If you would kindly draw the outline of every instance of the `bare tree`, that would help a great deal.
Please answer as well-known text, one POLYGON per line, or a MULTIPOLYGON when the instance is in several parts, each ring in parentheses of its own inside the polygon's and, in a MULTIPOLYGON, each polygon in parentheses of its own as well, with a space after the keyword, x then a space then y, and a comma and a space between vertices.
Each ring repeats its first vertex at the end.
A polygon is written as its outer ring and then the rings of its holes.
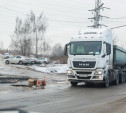
POLYGON ((62 46, 58 43, 56 44, 55 44, 52 51, 52 55, 55 56, 63 56, 63 50, 62 46))
POLYGON ((22 28, 22 35, 23 41, 22 39, 23 43, 23 48, 24 54, 22 55, 26 56, 25 55, 29 56, 31 51, 32 45, 32 41, 30 33, 31 33, 31 28, 29 18, 26 18, 22 28))
POLYGON ((44 56, 50 55, 51 50, 51 46, 50 46, 49 42, 44 39, 41 41, 40 48, 41 54, 44 56))
POLYGON ((28 55, 29 57, 30 53, 32 44, 31 40, 32 40, 30 36, 30 32, 31 30, 29 18, 26 18, 24 22, 22 22, 22 21, 18 16, 16 19, 16 23, 14 35, 12 37, 11 43, 12 41, 11 46, 11 47, 16 50, 20 50, 21 51, 21 55, 25 55, 23 56, 28 55))
POLYGON ((40 32, 44 34, 44 32, 45 32, 47 27, 46 24, 46 19, 43 14, 42 12, 39 17, 36 17, 33 11, 31 11, 30 14, 30 19, 32 26, 32 31, 34 35, 35 33, 35 43, 36 41, 35 45, 36 51, 35 49, 36 53, 36 57, 38 57, 38 42, 40 38, 43 38, 40 36, 39 35, 40 32))
POLYGON ((41 39, 42 40, 43 35, 44 37, 44 32, 45 32, 47 27, 46 24, 46 20, 44 16, 43 17, 43 13, 41 13, 39 17, 36 17, 33 11, 32 12, 31 10, 30 15, 27 16, 23 22, 18 16, 16 19, 16 23, 15 30, 14 34, 12 38, 12 42, 11 47, 15 48, 15 50, 20 50, 22 55, 28 55, 28 56, 30 55, 32 50, 33 50, 35 44, 35 49, 36 57, 38 57, 38 49, 39 45, 38 41, 41 39))
POLYGON ((23 54, 23 47, 21 39, 22 30, 21 32, 22 26, 22 21, 18 16, 16 19, 15 33, 16 34, 12 36, 14 36, 12 40, 12 44, 14 44, 15 48, 22 50, 21 51, 22 56, 23 54), (16 38, 16 39, 15 40, 15 38, 16 38))
POLYGON ((0 41, 0 48, 2 51, 3 47, 3 43, 4 42, 0 41))

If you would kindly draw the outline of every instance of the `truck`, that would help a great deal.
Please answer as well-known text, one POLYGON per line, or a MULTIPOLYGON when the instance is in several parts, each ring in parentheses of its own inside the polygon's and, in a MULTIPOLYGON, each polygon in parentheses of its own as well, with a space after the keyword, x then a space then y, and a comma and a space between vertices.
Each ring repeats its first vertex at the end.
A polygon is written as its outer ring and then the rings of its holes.
POLYGON ((72 86, 77 86, 78 83, 83 82, 88 85, 91 84, 103 84, 106 88, 110 86, 110 84, 114 84, 117 85, 117 84, 126 82, 126 50, 123 48, 116 45, 113 45, 113 39, 112 30, 108 28, 109 29, 101 29, 97 28, 99 29, 89 29, 80 31, 78 34, 73 36, 68 44, 65 45, 64 52, 65 55, 68 56, 68 65, 69 69, 67 71, 67 76, 72 86))

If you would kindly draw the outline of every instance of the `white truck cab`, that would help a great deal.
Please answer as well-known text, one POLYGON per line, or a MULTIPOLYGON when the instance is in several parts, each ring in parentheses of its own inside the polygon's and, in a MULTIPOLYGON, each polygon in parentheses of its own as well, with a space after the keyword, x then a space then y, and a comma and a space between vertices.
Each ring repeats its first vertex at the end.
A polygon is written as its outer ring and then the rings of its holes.
POLYGON ((109 82, 107 79, 108 70, 114 69, 113 68, 113 44, 112 33, 111 29, 88 29, 86 30, 80 31, 78 35, 72 37, 69 44, 66 44, 65 49, 65 55, 68 55, 68 65, 69 69, 67 72, 68 78, 71 83, 72 86, 76 85, 80 82, 91 83, 105 83, 105 85, 108 85, 107 81, 108 82, 109 82))

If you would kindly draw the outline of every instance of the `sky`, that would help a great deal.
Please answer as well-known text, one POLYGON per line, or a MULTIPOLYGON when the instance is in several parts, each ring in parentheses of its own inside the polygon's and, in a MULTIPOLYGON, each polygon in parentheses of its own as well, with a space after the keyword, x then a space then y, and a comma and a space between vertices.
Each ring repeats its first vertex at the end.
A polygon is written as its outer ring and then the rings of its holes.
MULTIPOLYGON (((82 30, 87 29, 87 26, 89 26, 93 24, 88 18, 93 17, 93 16, 92 12, 87 11, 95 7, 95 0, 0 0, 0 48, 3 41, 3 46, 6 50, 9 47, 11 39, 11 37, 13 34, 15 26, 15 21, 17 16, 22 19, 25 19, 27 14, 29 14, 31 10, 35 12, 36 16, 39 16, 40 13, 43 12, 47 19, 48 26, 47 30, 45 34, 45 38, 52 46, 56 43, 59 43, 63 45, 69 42, 71 38, 73 35, 78 33, 78 31, 82 30)), ((101 11, 101 15, 105 16, 110 17, 109 19, 105 19, 101 20, 101 23, 106 25, 111 28, 117 26, 126 25, 126 0, 101 0, 104 4, 104 6, 110 8, 108 11, 108 9, 104 9, 104 11, 101 11)), ((114 28, 113 33, 117 38, 117 44, 125 48, 126 48, 126 27, 122 27, 124 28, 115 29, 114 28)))

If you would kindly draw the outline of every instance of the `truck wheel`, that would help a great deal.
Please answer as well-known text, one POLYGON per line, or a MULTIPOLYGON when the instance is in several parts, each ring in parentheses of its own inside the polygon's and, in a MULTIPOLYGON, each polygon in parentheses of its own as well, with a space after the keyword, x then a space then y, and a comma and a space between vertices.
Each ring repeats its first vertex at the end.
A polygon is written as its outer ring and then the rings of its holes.
POLYGON ((108 88, 110 84, 109 77, 108 75, 105 80, 104 87, 107 88, 108 88))
POLYGON ((123 72, 124 76, 124 84, 126 81, 126 72, 125 71, 123 72))
POLYGON ((125 72, 123 70, 123 83, 125 83, 125 72))
POLYGON ((7 60, 4 62, 7 64, 9 64, 9 61, 7 60))
POLYGON ((19 61, 19 65, 23 65, 23 62, 21 61, 19 61))
POLYGON ((116 74, 116 78, 114 82, 114 85, 118 85, 119 83, 119 76, 118 72, 114 73, 116 74))
POLYGON ((78 82, 70 82, 71 84, 71 86, 77 86, 78 82))
POLYGON ((122 71, 119 78, 119 82, 121 83, 124 83, 124 73, 122 71))
POLYGON ((126 83, 126 72, 124 72, 125 80, 126 83))

